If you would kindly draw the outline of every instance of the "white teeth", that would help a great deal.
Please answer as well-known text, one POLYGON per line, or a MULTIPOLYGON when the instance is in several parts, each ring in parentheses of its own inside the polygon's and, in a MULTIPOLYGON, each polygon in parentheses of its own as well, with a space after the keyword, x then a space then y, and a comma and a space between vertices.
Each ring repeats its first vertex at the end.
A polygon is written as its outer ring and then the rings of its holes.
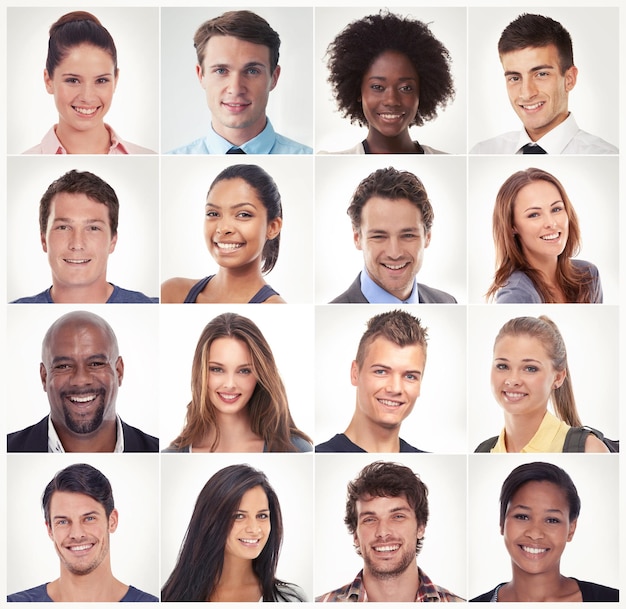
POLYGON ((91 396, 78 397, 80 396, 75 396, 69 397, 70 401, 80 403, 84 403, 92 401, 96 398, 96 395, 89 395, 91 396))
POLYGON ((243 244, 239 243, 223 243, 215 242, 216 246, 220 249, 224 249, 231 250, 237 249, 243 246, 243 244))
POLYGON ((384 264, 385 267, 391 270, 399 270, 405 267, 408 263, 402 263, 404 264, 396 265, 384 264))
POLYGON ((70 550, 74 552, 86 550, 91 548, 92 546, 92 544, 87 544, 89 545, 75 546, 71 547, 70 550))
POLYGON ((395 119, 401 118, 405 114, 398 114, 382 113, 378 113, 381 118, 390 120, 395 119))
POLYGON ((249 544, 254 544, 258 542, 260 540, 256 539, 240 539, 241 542, 249 544))
POLYGON ((504 392, 505 396, 510 398, 513 399, 518 399, 524 397, 525 395, 524 393, 504 392))
POLYGON ((73 105, 73 109, 79 113, 85 115, 91 115, 95 113, 97 109, 98 108, 82 108, 74 106, 73 105))
POLYGON ((538 554, 543 553, 547 551, 547 549, 543 548, 534 548, 530 547, 522 546, 522 549, 526 552, 532 554, 538 554))
POLYGON ((534 110, 542 106, 543 104, 543 102, 539 103, 538 103, 530 105, 523 105, 522 107, 527 110, 534 110))
POLYGON ((82 259, 78 260, 72 259, 65 259, 64 258, 65 262, 73 264, 83 264, 89 262, 89 259, 82 259))
POLYGON ((387 546, 382 546, 376 547, 373 549, 377 552, 390 552, 398 550, 400 546, 398 545, 389 545, 387 546))
POLYGON ((561 233, 552 233, 554 234, 546 235, 541 237, 542 240, 554 240, 559 238, 560 234, 561 233))
POLYGON ((379 402, 384 405, 387 406, 393 407, 397 407, 401 405, 401 402, 393 401, 389 400, 379 399, 379 402))
POLYGON ((220 393, 219 396, 226 400, 233 400, 237 398, 239 394, 232 394, 220 393))

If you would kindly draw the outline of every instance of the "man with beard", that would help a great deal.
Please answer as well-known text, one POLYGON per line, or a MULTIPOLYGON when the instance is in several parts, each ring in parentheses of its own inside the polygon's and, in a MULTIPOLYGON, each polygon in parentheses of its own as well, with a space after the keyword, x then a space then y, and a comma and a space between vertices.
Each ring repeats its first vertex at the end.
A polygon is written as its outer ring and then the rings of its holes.
POLYGON ((158 452, 158 439, 124 423, 116 413, 117 392, 123 378, 124 364, 119 352, 116 336, 108 323, 97 315, 84 311, 74 311, 63 316, 54 322, 45 335, 42 346, 42 361, 40 365, 40 378, 50 404, 50 414, 34 425, 8 435, 7 452, 158 452))
POLYGON ((355 550, 363 558, 364 564, 362 570, 351 583, 316 598, 316 602, 465 602, 462 598, 433 583, 417 564, 415 559, 422 547, 428 516, 428 490, 417 474, 407 467, 399 464, 387 462, 374 462, 363 469, 355 480, 349 483, 344 522, 353 538, 355 550))
POLYGON ((42 505, 48 534, 60 559, 60 578, 45 584, 9 595, 8 602, 158 602, 157 597, 125 584, 115 578, 112 573, 110 561, 110 534, 116 531, 118 520, 118 513, 114 506, 114 501, 110 482, 100 471, 87 464, 73 464, 58 472, 46 487, 42 499, 42 505))

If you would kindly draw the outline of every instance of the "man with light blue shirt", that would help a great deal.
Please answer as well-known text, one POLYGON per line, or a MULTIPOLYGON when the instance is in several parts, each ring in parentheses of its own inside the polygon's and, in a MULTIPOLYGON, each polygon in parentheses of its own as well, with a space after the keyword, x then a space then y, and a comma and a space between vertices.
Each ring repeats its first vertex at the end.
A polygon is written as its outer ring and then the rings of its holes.
POLYGON ((312 149, 275 132, 266 114, 269 93, 275 88, 280 74, 279 57, 280 37, 262 17, 250 11, 242 10, 227 12, 202 24, 194 34, 194 45, 197 55, 196 72, 200 83, 206 94, 207 103, 212 115, 209 134, 169 153, 173 154, 312 154, 312 149))
POLYGON ((389 168, 376 170, 362 181, 357 188, 347 211, 352 223, 355 246, 363 252, 364 268, 347 290, 331 302, 336 303, 455 303, 456 299, 447 293, 416 282, 416 277, 423 264, 424 251, 430 243, 434 213, 423 184, 413 173, 389 168))

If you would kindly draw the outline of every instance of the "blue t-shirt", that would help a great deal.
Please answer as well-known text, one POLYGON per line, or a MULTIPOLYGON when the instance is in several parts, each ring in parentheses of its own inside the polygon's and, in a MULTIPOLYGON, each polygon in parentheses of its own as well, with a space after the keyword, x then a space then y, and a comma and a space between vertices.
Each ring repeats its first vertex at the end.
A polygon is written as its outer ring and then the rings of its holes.
MULTIPOLYGON (((127 290, 111 284, 114 289, 106 304, 137 303, 146 304, 159 302, 158 297, 149 297, 140 292, 136 291, 127 290)), ((33 296, 20 298, 11 302, 11 304, 43 304, 54 303, 50 292, 51 288, 33 296)))
MULTIPOLYGON (((47 583, 30 589, 11 594, 7 596, 7 602, 55 602, 47 595, 47 583)), ((131 585, 125 595, 121 598, 119 602, 160 602, 157 597, 142 591, 136 588, 131 585)))

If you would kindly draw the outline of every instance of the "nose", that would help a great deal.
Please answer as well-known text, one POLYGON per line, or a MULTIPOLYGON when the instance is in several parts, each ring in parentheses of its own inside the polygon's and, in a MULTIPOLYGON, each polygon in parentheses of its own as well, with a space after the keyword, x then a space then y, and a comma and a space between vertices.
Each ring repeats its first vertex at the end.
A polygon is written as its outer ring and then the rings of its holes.
POLYGON ((393 374, 388 377, 387 392, 396 394, 401 392, 401 381, 400 376, 396 374, 393 374))
POLYGON ((377 523, 375 534, 378 539, 383 539, 390 535, 386 521, 383 519, 379 519, 377 523))
POLYGON ((517 376, 514 372, 510 372, 510 373, 504 382, 505 386, 517 386, 520 384, 519 380, 517 376))
POLYGON ((386 252, 389 257, 393 259, 399 259, 402 255, 402 246, 399 239, 395 237, 390 237, 387 244, 387 250, 386 252))
POLYGON ((537 94, 537 89, 532 79, 526 78, 522 79, 520 94, 522 99, 527 100, 531 99, 537 94))
POLYGON ((544 225, 549 228, 552 228, 556 226, 556 219, 552 216, 549 214, 545 217, 544 221, 544 225))
POLYGON ((255 520, 249 519, 246 528, 246 530, 252 533, 259 533, 261 530, 260 524, 255 520))
POLYGON ((394 87, 390 86, 385 89, 384 93, 383 100, 384 105, 389 106, 400 106, 399 95, 399 91, 394 87))
POLYGON ((80 230, 71 230, 70 233, 68 245, 69 249, 73 251, 77 250, 81 250, 84 248, 84 244, 83 235, 80 230))
POLYGON ((81 521, 72 521, 70 527, 69 535, 73 539, 79 539, 85 537, 85 535, 81 521))
POLYGON ((90 82, 85 81, 81 84, 80 93, 80 97, 81 101, 88 102, 92 100, 96 97, 95 90, 95 84, 90 82))
POLYGON ((91 384, 91 376, 87 367, 79 364, 80 365, 76 365, 70 379, 72 385, 76 385, 80 386, 84 385, 91 384))
POLYGON ((532 521, 528 521, 528 524, 525 532, 525 536, 533 540, 538 540, 543 538, 544 536, 542 528, 532 521))
POLYGON ((225 235, 230 234, 233 232, 229 222, 225 219, 221 219, 219 223, 217 224, 216 231, 219 235, 225 235))
POLYGON ((227 89, 228 93, 235 96, 241 94, 245 89, 244 81, 242 75, 237 72, 233 71, 228 74, 227 89))

